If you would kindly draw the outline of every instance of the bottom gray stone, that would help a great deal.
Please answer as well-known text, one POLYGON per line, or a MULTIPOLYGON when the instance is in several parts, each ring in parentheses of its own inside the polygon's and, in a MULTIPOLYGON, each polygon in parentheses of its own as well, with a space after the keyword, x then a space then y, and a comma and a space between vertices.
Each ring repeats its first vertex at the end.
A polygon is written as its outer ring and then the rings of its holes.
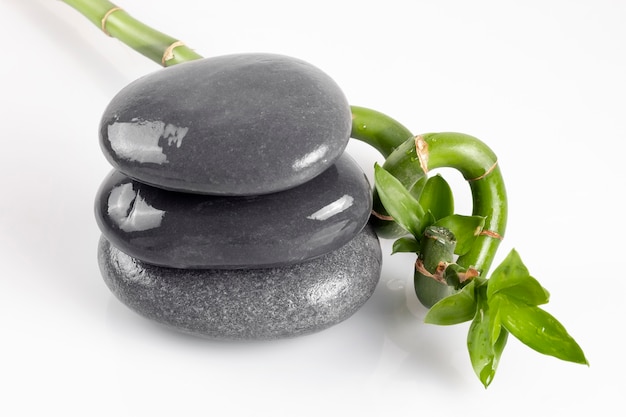
POLYGON ((232 339, 259 340, 292 337, 319 331, 345 320, 356 312, 372 295, 380 278, 382 255, 378 239, 371 227, 367 226, 353 240, 337 250, 308 262, 278 268, 235 270, 196 270, 167 268, 144 263, 123 253, 101 236, 98 251, 99 266, 107 286, 120 301, 139 314, 182 332, 215 339, 232 339))

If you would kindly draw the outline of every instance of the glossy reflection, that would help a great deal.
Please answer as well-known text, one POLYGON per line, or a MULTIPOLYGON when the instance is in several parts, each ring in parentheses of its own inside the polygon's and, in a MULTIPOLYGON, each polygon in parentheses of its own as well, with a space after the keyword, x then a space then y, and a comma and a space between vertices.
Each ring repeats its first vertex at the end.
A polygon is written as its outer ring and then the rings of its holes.
POLYGON ((301 60, 274 54, 236 54, 199 60, 159 70, 135 81, 124 88, 115 96, 103 114, 100 126, 100 141, 103 152, 114 168, 140 181, 165 189, 215 195, 255 195, 281 191, 301 184, 316 176, 333 164, 345 149, 351 132, 351 110, 346 98, 336 83, 321 70, 301 60))
POLYGON ((99 263, 105 282, 118 299, 139 314, 183 332, 218 339, 274 339, 312 333, 327 328, 344 320, 356 312, 373 294, 380 277, 382 255, 377 236, 370 226, 366 226, 355 238, 337 250, 307 262, 275 268, 226 270, 215 269, 195 270, 166 268, 148 264, 133 258, 114 247, 103 236, 98 249, 99 263))
POLYGON ((304 261, 337 249, 353 238, 366 225, 371 209, 371 188, 363 172, 353 159, 344 154, 334 165, 312 180, 300 186, 282 192, 252 197, 228 197, 181 193, 163 190, 135 181, 116 171, 112 172, 103 183, 97 195, 95 209, 97 222, 103 234, 116 246, 129 255, 152 264, 182 268, 239 268, 276 266, 304 261))

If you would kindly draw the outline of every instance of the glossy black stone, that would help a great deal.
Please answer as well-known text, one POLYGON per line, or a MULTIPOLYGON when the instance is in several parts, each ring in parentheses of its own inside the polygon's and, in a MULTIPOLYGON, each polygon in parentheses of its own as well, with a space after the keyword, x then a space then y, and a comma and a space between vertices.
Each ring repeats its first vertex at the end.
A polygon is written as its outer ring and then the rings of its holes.
POLYGON ((371 188, 364 173, 352 158, 345 153, 334 165, 307 183, 282 192, 252 197, 230 197, 180 193, 155 188, 133 180, 114 170, 104 181, 96 198, 95 210, 97 222, 103 234, 116 246, 129 255, 149 263, 179 268, 238 268, 275 266, 299 262, 318 256, 338 248, 353 238, 367 223, 371 210, 371 188))
POLYGON ((102 237, 99 245, 98 256, 103 278, 114 295, 124 304, 141 315, 179 331, 216 339, 272 339, 290 337, 319 331, 345 320, 357 311, 372 295, 380 278, 381 264, 381 251, 378 239, 372 228, 368 226, 352 240, 337 250, 311 261, 279 268, 226 270, 197 270, 166 268, 147 264, 123 253, 102 237))
POLYGON ((276 192, 297 186, 320 174, 336 160, 346 147, 351 132, 351 112, 347 99, 334 81, 318 68, 298 59, 272 54, 237 54, 203 59, 159 70, 135 81, 124 88, 113 98, 103 115, 100 127, 100 141, 103 152, 114 168, 140 181, 165 189, 219 195, 254 195, 276 192))

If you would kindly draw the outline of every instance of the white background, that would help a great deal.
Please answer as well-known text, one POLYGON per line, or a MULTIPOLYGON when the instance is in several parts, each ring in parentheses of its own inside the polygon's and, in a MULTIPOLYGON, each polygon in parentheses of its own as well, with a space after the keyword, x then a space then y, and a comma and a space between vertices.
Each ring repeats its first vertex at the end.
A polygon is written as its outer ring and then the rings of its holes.
MULTIPOLYGON (((97 145, 98 118, 112 96, 128 82, 160 68, 101 31, 68 6, 55 0, 0 0, 0 123, 0 415, 40 415, 307 415, 488 415, 624 415, 624 271, 623 156, 626 131, 626 1, 566 1, 277 1, 119 0, 119 5, 144 22, 184 41, 205 56, 249 51, 282 53, 305 59, 329 73, 343 88, 351 104, 371 107, 395 117, 416 133, 456 130, 482 138, 498 154, 510 198, 509 226, 497 262, 515 246, 533 274, 553 295, 547 306, 584 348, 591 367, 567 363, 535 353, 511 337, 494 382, 486 391, 473 373, 464 344, 468 325, 441 328, 421 323, 425 313, 412 294, 412 257, 389 255, 389 242, 384 241, 384 272, 374 296, 350 319, 321 333, 296 339, 257 344, 217 343, 184 336, 163 329, 131 312, 113 297, 100 278, 95 255, 99 234, 92 212, 94 194, 109 168, 97 145)), ((364 144, 353 142, 348 149, 371 178, 373 163, 381 158, 364 144)), ((469 193, 455 173, 443 171, 458 192, 459 211, 470 211, 469 193)))

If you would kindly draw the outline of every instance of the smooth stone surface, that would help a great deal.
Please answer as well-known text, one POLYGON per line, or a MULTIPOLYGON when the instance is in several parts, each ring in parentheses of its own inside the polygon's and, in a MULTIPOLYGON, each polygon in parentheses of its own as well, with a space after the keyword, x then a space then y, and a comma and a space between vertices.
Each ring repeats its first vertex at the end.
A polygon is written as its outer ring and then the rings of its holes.
POLYGON ((114 247, 103 236, 100 240, 98 254, 100 268, 106 284, 120 301, 139 314, 183 332, 216 339, 272 339, 289 337, 316 332, 345 320, 357 311, 372 295, 380 278, 381 264, 381 251, 378 239, 371 227, 367 227, 346 245, 335 251, 311 261, 281 268, 239 270, 196 270, 165 268, 144 263, 129 256, 114 247))
POLYGON ((318 175, 333 163, 345 149, 351 130, 351 112, 347 99, 334 81, 319 69, 301 60, 275 54, 238 54, 203 59, 159 70, 128 85, 115 96, 103 114, 100 127, 100 143, 105 156, 116 169, 140 181, 167 189, 221 195, 252 195, 276 192, 299 185, 318 175))
POLYGON ((97 195, 95 207, 96 220, 103 234, 116 246, 128 254, 149 263, 179 268, 236 268, 277 266, 299 262, 319 256, 342 246, 354 237, 367 223, 372 206, 371 188, 365 174, 352 158, 345 153, 336 163, 320 175, 305 184, 282 192, 252 197, 228 197, 181 193, 163 190, 135 181, 114 170, 103 183, 97 195))

